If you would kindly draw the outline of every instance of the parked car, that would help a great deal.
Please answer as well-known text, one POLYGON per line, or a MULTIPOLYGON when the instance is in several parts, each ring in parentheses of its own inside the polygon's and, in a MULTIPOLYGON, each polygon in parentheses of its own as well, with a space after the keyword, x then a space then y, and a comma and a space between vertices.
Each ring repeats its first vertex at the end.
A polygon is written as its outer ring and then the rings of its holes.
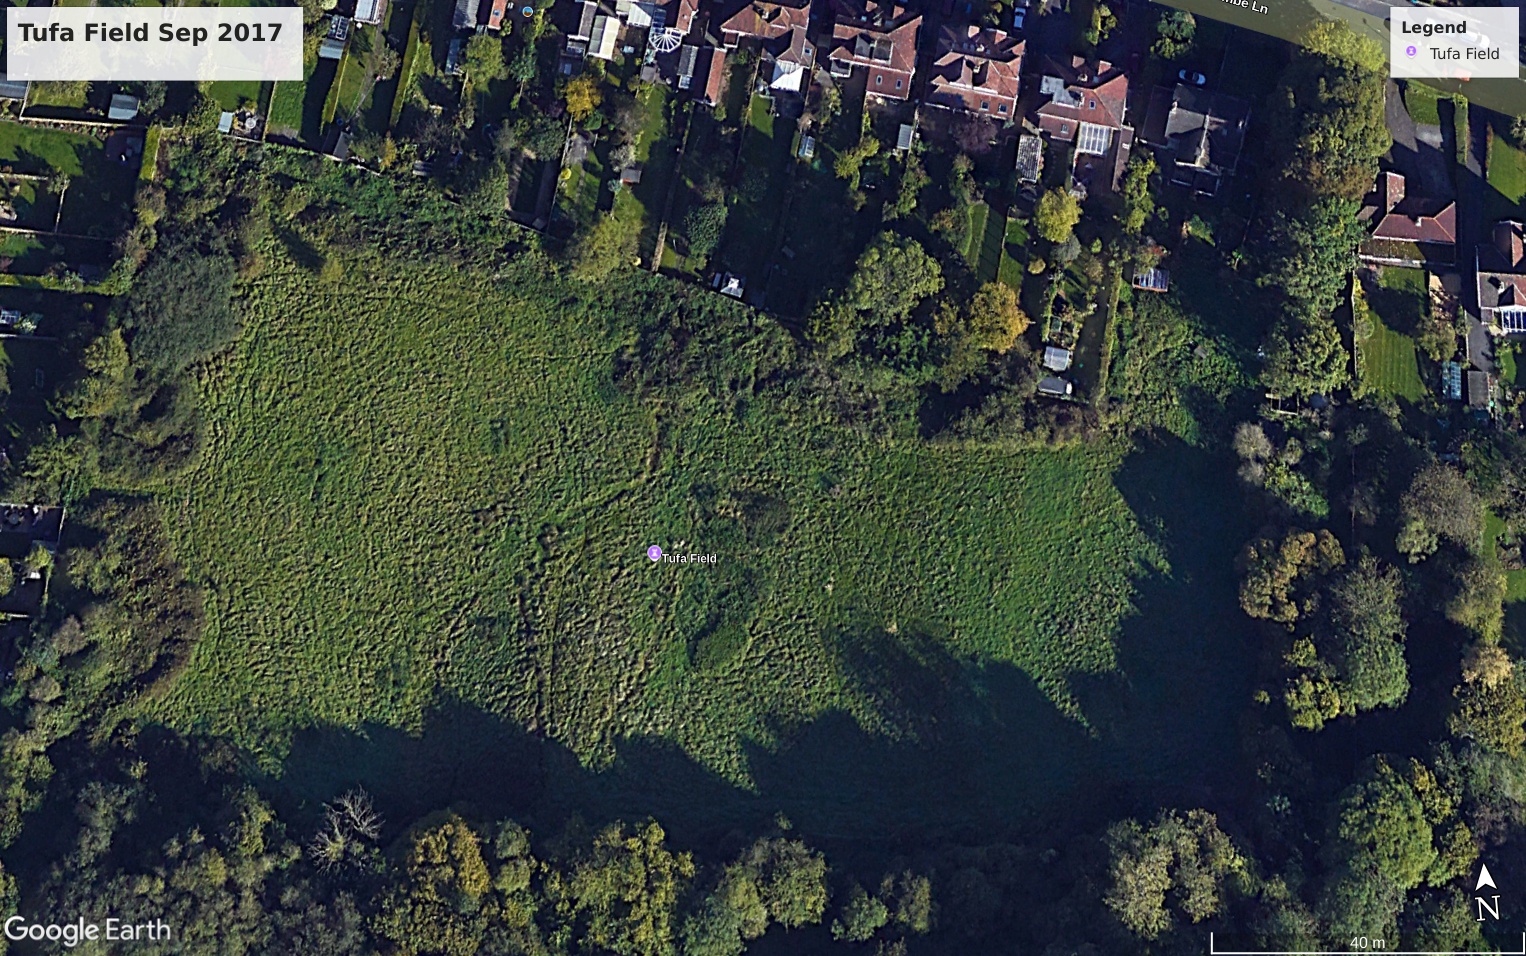
POLYGON ((1186 70, 1181 70, 1178 74, 1178 78, 1181 82, 1196 86, 1202 86, 1206 84, 1206 77, 1202 74, 1197 72, 1186 70))
POLYGON ((1014 31, 1023 30, 1025 17, 1027 10, 1021 7, 1014 9, 1013 18, 1013 27, 1014 31))

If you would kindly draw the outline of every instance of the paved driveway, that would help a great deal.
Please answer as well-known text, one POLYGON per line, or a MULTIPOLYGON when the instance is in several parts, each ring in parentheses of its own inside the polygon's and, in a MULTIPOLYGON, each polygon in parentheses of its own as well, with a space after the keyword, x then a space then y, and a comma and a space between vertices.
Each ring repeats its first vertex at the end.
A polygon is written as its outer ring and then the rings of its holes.
POLYGON ((1452 197, 1453 191, 1450 172, 1453 159, 1443 149, 1444 139, 1441 126, 1416 123, 1406 110, 1397 84, 1391 79, 1387 84, 1385 99, 1386 125, 1394 140, 1390 155, 1393 162, 1409 181, 1409 189, 1417 194, 1440 198, 1452 197))

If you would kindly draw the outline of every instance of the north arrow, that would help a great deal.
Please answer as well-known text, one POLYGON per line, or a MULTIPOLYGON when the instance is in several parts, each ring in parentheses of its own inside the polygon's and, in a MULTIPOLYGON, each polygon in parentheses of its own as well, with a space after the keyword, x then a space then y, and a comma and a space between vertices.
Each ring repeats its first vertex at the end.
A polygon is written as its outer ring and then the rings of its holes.
POLYGON ((1475 888, 1476 891, 1486 886, 1493 888, 1497 888, 1495 883, 1485 864, 1481 868, 1475 888))

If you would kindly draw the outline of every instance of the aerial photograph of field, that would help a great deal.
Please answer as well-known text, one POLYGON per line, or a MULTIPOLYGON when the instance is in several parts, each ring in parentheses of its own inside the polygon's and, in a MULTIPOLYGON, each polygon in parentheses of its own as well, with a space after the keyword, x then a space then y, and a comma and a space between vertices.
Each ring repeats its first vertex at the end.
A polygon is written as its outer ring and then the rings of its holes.
POLYGON ((1523 927, 1509 905, 1526 853, 1526 461, 1526 120, 1439 81, 1393 80, 1368 11, 1255 28, 1172 4, 986 0, 962 6, 874 0, 342 1, 303 4, 302 78, 119 83, 0 78, 0 878, 0 953, 630 956, 1065 954, 1508 954, 1523 927))

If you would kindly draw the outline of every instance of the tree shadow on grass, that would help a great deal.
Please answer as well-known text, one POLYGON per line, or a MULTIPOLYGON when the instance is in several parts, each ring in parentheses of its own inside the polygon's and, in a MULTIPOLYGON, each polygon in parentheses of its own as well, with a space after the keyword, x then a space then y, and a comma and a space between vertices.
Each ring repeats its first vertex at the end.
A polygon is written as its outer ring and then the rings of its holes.
POLYGON ((1169 788, 1219 794, 1235 776, 1236 721, 1250 697, 1255 656, 1254 632, 1238 606, 1234 558, 1255 527, 1245 512, 1229 456, 1191 445, 1173 436, 1160 436, 1143 443, 1115 472, 1114 483, 1159 551, 1163 567, 1136 580, 1135 614, 1126 620, 1116 636, 1117 670, 1072 681, 1073 691, 1091 723, 1114 745, 1121 774, 1169 782, 1169 788))
POLYGON ((782 811, 807 839, 891 843, 931 830, 986 839, 1016 830, 1074 832, 1159 805, 1222 806, 1240 792, 1244 775, 1234 728, 1250 691, 1253 635, 1236 606, 1234 555, 1253 529, 1242 509, 1228 458, 1169 438, 1155 441, 1125 459, 1114 480, 1165 559, 1164 569, 1141 571, 1134 614, 1116 634, 1116 672, 1072 677, 1070 685, 1078 716, 1064 712, 1030 676, 1011 663, 975 661, 954 652, 937 623, 903 624, 892 634, 866 611, 822 635, 839 675, 863 710, 832 710, 805 720, 773 720, 740 744, 750 785, 739 787, 664 738, 622 739, 609 767, 589 768, 564 746, 458 700, 441 705, 418 735, 383 727, 310 729, 297 735, 276 788, 298 811, 316 815, 323 801, 357 784, 371 790, 388 819, 398 826, 450 804, 484 817, 511 815, 539 829, 554 828, 575 814, 594 821, 655 816, 681 844, 701 849, 734 832, 756 829, 782 811))

